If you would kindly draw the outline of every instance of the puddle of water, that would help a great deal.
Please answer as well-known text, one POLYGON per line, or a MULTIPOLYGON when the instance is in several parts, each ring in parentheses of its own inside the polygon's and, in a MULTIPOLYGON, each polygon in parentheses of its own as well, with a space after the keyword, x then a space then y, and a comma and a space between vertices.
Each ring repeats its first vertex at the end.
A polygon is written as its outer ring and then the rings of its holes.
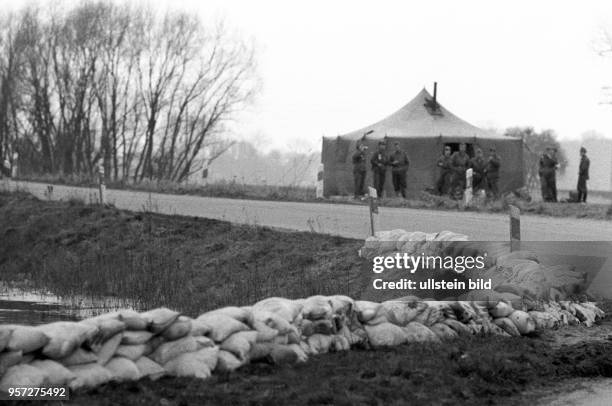
POLYGON ((0 282, 0 324, 21 324, 36 325, 59 321, 72 321, 79 320, 122 308, 136 308, 129 301, 112 298, 96 298, 74 297, 66 299, 44 292, 25 291, 4 286, 0 282))

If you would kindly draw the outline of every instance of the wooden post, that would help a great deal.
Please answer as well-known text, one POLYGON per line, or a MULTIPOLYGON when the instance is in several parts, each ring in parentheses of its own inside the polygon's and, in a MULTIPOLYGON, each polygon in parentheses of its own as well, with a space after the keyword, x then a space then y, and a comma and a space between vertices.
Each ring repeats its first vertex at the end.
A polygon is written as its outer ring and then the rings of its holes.
POLYGON ((464 202, 465 206, 470 206, 472 201, 473 195, 473 172, 472 168, 468 168, 466 172, 466 188, 464 194, 464 202))
POLYGON ((520 249, 520 209, 513 205, 509 205, 510 213, 510 233, 511 251, 515 251, 520 249))
POLYGON ((378 214, 377 193, 376 189, 372 187, 368 187, 369 195, 369 212, 370 216, 371 234, 373 236, 375 235, 374 214, 378 214))
POLYGON ((105 194, 106 190, 105 183, 105 173, 103 164, 99 164, 99 201, 101 205, 105 205, 105 194))
POLYGON ((320 164, 318 170, 317 176, 316 191, 316 199, 323 199, 324 197, 323 190, 324 192, 324 168, 323 164, 320 164))

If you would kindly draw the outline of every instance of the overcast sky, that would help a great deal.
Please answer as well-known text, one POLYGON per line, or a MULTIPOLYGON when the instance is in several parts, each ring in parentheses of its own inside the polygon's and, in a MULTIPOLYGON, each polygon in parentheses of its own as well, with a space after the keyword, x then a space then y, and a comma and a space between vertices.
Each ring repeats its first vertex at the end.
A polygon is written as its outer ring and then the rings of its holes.
POLYGON ((603 27, 612 30, 612 1, 412 1, 312 1, 173 0, 155 2, 200 13, 206 19, 222 15, 229 25, 257 42, 263 89, 251 113, 243 118, 240 133, 249 139, 258 139, 261 146, 288 149, 320 148, 320 138, 350 132, 387 116, 412 99, 425 86, 429 91, 437 80, 440 103, 463 119, 479 126, 502 128, 520 125, 554 129, 561 138, 576 138, 588 130, 595 130, 612 139, 612 107, 600 104, 607 99, 601 86, 612 85, 612 56, 608 60, 597 55, 594 45, 603 27))

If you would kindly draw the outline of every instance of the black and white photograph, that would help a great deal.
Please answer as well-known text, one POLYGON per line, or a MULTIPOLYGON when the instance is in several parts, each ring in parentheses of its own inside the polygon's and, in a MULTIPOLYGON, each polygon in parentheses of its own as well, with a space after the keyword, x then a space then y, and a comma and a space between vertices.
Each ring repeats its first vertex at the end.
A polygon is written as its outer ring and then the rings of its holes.
POLYGON ((139 0, 0 0, 0 403, 8 405, 498 405, 589 406, 612 405, 612 2, 604 0, 423 1, 139 0))

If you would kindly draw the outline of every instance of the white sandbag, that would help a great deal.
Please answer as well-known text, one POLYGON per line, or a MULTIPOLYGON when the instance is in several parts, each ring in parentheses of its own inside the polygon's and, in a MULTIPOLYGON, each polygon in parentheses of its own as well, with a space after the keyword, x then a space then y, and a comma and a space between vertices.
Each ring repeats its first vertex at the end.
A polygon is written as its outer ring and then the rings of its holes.
POLYGON ((552 314, 546 312, 534 311, 529 311, 528 313, 535 323, 536 330, 540 330, 553 329, 559 326, 559 320, 552 314))
POLYGON ((154 361, 161 365, 165 364, 170 360, 184 353, 190 353, 206 347, 211 347, 214 345, 211 340, 205 337, 199 337, 187 336, 179 340, 162 343, 149 357, 154 361))
POLYGON ((415 319, 417 315, 423 312, 427 306, 427 303, 412 301, 402 301, 392 300, 381 303, 381 307, 386 311, 388 321, 399 326, 404 326, 415 319))
POLYGON ((126 358, 122 357, 113 357, 104 367, 110 372, 112 381, 118 382, 135 381, 141 378, 141 374, 138 368, 134 362, 126 358))
POLYGON ((346 351, 350 349, 350 344, 348 340, 345 336, 341 335, 333 335, 332 338, 331 350, 337 352, 342 351, 346 351))
POLYGON ((224 316, 232 318, 242 323, 247 323, 251 316, 251 312, 250 308, 246 307, 241 307, 229 306, 207 312, 201 315, 198 319, 207 317, 208 316, 224 316))
POLYGON ((332 307, 328 298, 324 296, 316 295, 303 300, 302 314, 303 318, 311 320, 317 320, 331 317, 333 312, 332 307))
POLYGON ((493 318, 499 318, 508 317, 514 310, 512 306, 508 303, 501 301, 497 303, 491 308, 489 310, 490 313, 493 318))
POLYGON ((115 314, 111 315, 106 315, 84 320, 78 323, 84 325, 88 325, 96 328, 97 330, 95 336, 91 336, 86 339, 89 342, 103 342, 115 335, 126 330, 127 324, 119 319, 119 315, 115 314))
POLYGON ((97 345, 92 346, 92 350, 97 356, 97 361, 100 365, 104 365, 112 358, 121 342, 123 333, 119 333, 109 339, 105 342, 97 345))
POLYGON ((149 330, 155 334, 160 333, 172 324, 179 317, 180 313, 167 308, 163 307, 146 312, 140 314, 144 319, 149 321, 149 330))
POLYGON ((302 323, 302 336, 310 336, 314 334, 320 334, 331 335, 337 333, 335 322, 334 324, 332 320, 328 319, 317 320, 313 321, 305 319, 302 323))
POLYGON ((332 344, 333 338, 332 336, 319 334, 315 334, 307 338, 308 344, 311 350, 311 353, 316 354, 321 354, 328 353, 332 344))
POLYGON ((247 361, 242 361, 240 360, 230 352, 223 350, 219 350, 216 371, 223 372, 230 372, 235 370, 239 368, 244 365, 247 361))
POLYGON ((284 345, 273 345, 270 353, 270 357, 273 363, 277 365, 289 365, 294 364, 298 362, 300 358, 294 348, 290 346, 284 345))
MULTIPOLYGON (((193 377, 203 379, 210 377, 212 373, 208 364, 200 359, 197 355, 198 351, 193 353, 188 353, 182 354, 175 358, 169 361, 164 365, 164 369, 171 375, 179 377, 193 377)), ((212 347, 208 350, 212 350, 212 347)))
POLYGON ((446 319, 442 322, 445 324, 455 331, 458 335, 471 335, 472 331, 464 324, 457 320, 451 319, 446 319))
POLYGON ((129 331, 124 331, 122 337, 121 344, 128 345, 138 345, 147 343, 152 338, 154 334, 148 331, 133 331, 127 330, 129 331))
POLYGON ((129 309, 123 309, 114 313, 119 316, 119 320, 124 322, 128 330, 136 330, 134 331, 142 330, 146 330, 150 323, 150 319, 144 317, 139 313, 133 310, 129 309))
POLYGON ((87 340, 91 340, 98 332, 98 327, 93 324, 88 324, 72 322, 56 322, 39 326, 40 330, 49 338, 49 342, 43 347, 42 352, 44 356, 54 359, 64 358, 71 354, 75 349, 79 347, 87 340))
POLYGON ((521 334, 524 335, 529 334, 535 331, 535 321, 530 317, 528 313, 520 310, 515 310, 508 318, 514 323, 521 334))
POLYGON ((431 326, 430 329, 432 331, 442 340, 452 340, 458 336, 457 332, 447 325, 447 324, 439 322, 431 326))
POLYGON ((300 302, 284 298, 276 297, 271 297, 258 302, 252 306, 252 312, 264 311, 273 313, 289 322, 293 322, 301 313, 303 306, 300 302))
POLYGON ((265 311, 257 311, 253 310, 250 322, 252 326, 257 329, 256 324, 260 322, 277 331, 281 334, 297 333, 297 329, 289 322, 283 318, 271 312, 265 311))
POLYGON ((291 349, 296 353, 297 357, 297 362, 305 362, 308 360, 308 356, 302 347, 298 344, 289 344, 289 348, 291 349))
POLYGON ((275 344, 284 345, 288 345, 289 343, 288 335, 278 335, 272 339, 271 342, 275 344))
POLYGON ((355 301, 351 298, 347 296, 343 295, 334 295, 332 296, 328 296, 329 302, 332 307, 332 311, 334 314, 345 315, 350 314, 355 308, 355 301))
POLYGON ((12 327, 10 329, 8 325, 0 325, 0 353, 8 346, 10 339, 12 331, 12 327))
POLYGON ((370 344, 375 347, 392 346, 396 346, 406 342, 407 336, 400 326, 389 323, 384 323, 374 326, 365 325, 365 330, 367 334, 370 344))
POLYGON ((149 358, 144 356, 134 362, 139 371, 142 378, 147 377, 152 380, 156 380, 162 377, 167 374, 166 370, 161 366, 149 358))
POLYGON ((45 383, 47 385, 66 385, 76 378, 75 374, 63 365, 58 362, 51 360, 34 360, 29 365, 36 368, 46 376, 45 383))
POLYGON ((577 303, 572 304, 576 316, 586 327, 590 327, 594 324, 596 320, 596 316, 594 311, 577 303))
POLYGON ((422 324, 426 326, 431 326, 444 320, 444 315, 440 308, 436 306, 429 306, 429 305, 421 311, 417 313, 415 317, 410 321, 413 321, 422 324))
POLYGON ((248 326, 232 317, 221 314, 203 314, 196 319, 212 327, 209 336, 211 338, 216 342, 221 342, 231 335, 237 332, 250 330, 248 326))
POLYGON ((93 362, 97 362, 98 358, 96 354, 90 351, 88 351, 82 348, 77 348, 72 354, 58 361, 65 366, 71 366, 91 363, 93 362))
POLYGON ((367 342, 367 334, 363 328, 360 328, 352 330, 347 326, 345 325, 338 331, 338 335, 341 335, 346 338, 350 346, 363 344, 367 342))
POLYGON ((32 366, 25 364, 19 364, 10 367, 2 376, 0 380, 0 392, 8 392, 9 388, 30 386, 33 387, 40 387, 45 385, 46 376, 44 372, 32 366))
POLYGON ((275 344, 268 342, 255 342, 251 347, 247 358, 251 361, 257 361, 265 359, 269 356, 275 344))
POLYGON ((507 333, 512 336, 520 336, 521 334, 520 332, 514 323, 514 322, 507 317, 503 317, 505 318, 497 318, 493 320, 494 324, 499 327, 507 333))
POLYGON ((468 302, 462 301, 456 301, 449 304, 455 313, 457 320, 465 324, 467 324, 470 320, 474 320, 478 319, 478 315, 472 306, 468 302))
POLYGON ((23 359, 23 355, 22 351, 8 351, 6 352, 0 352, 0 376, 2 376, 10 367, 21 363, 23 359))
POLYGON ((220 349, 223 350, 228 351, 232 353, 241 360, 247 360, 250 351, 253 344, 257 343, 258 331, 245 331, 235 333, 230 336, 220 345, 220 349))
POLYGON ((89 363, 80 365, 70 366, 68 369, 77 377, 69 383, 70 389, 75 390, 83 388, 94 388, 110 381, 112 377, 111 373, 103 366, 97 363, 89 363))
POLYGON ((185 336, 191 331, 191 321, 188 317, 184 316, 179 316, 172 324, 161 333, 161 336, 170 341, 176 340, 185 336))
POLYGON ((379 303, 368 301, 355 301, 355 310, 358 316, 358 320, 362 323, 368 323, 372 320, 379 315, 380 307, 381 309, 381 304, 379 303))
POLYGON ((147 344, 127 345, 119 345, 116 350, 114 355, 117 357, 123 357, 128 359, 132 361, 135 361, 143 356, 149 354, 152 350, 151 346, 148 342, 147 344))
POLYGON ((193 336, 207 336, 211 333, 212 329, 212 327, 208 324, 201 320, 196 319, 192 319, 191 322, 191 329, 189 334, 193 336))
POLYGON ((412 321, 407 326, 402 328, 403 332, 405 333, 407 342, 439 342, 440 340, 436 334, 430 329, 426 326, 420 323, 412 321))
POLYGON ((10 339, 6 348, 9 351, 21 351, 25 353, 33 352, 44 347, 49 342, 49 338, 40 328, 25 326, 16 326, 12 326, 12 331, 10 339))

